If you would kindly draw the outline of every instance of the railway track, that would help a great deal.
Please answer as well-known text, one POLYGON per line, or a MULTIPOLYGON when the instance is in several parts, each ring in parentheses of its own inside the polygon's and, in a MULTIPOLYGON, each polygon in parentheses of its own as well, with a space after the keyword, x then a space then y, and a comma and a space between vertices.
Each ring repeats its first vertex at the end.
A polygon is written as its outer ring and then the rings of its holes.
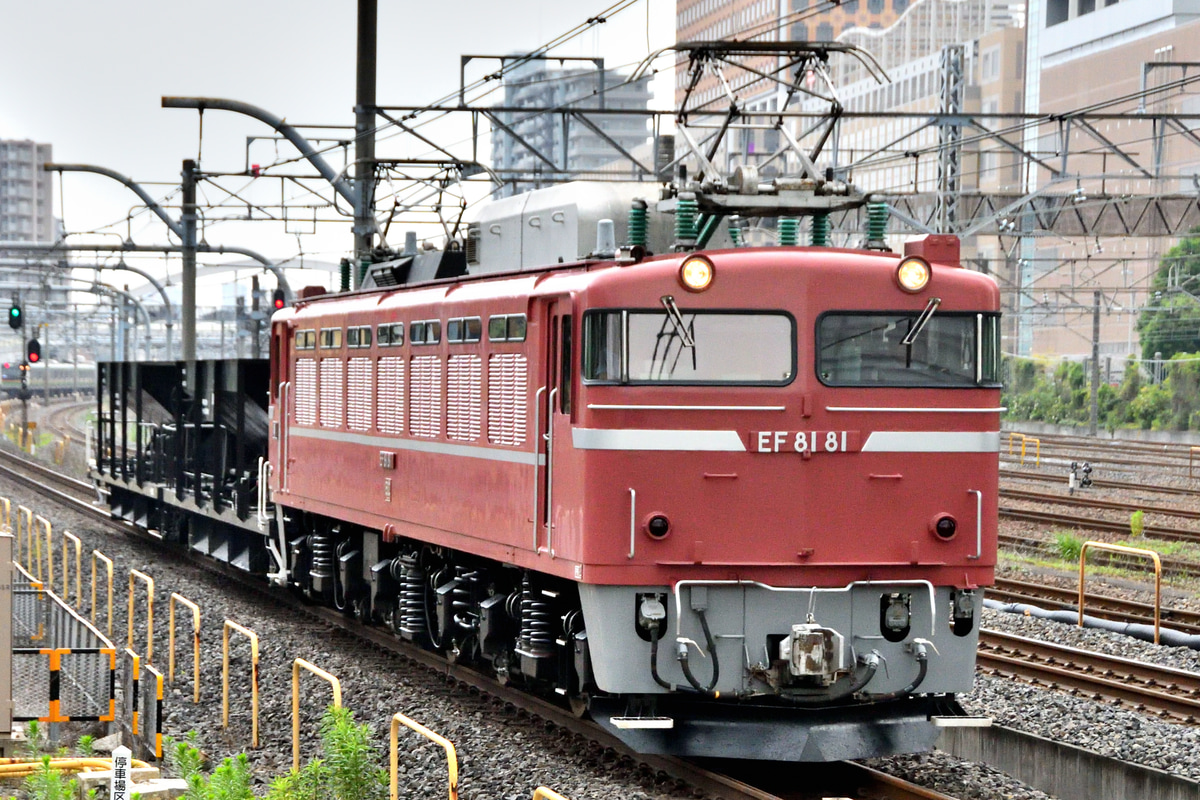
MULTIPOLYGON (((1137 491, 1156 494, 1162 494, 1194 496, 1198 493, 1196 489, 1147 483, 1093 479, 1093 487, 1097 489, 1110 489, 1126 491, 1137 491)), ((1065 475, 1052 475, 1022 470, 1000 468, 999 475, 1001 479, 1030 481, 1056 484, 1065 486, 1067 481, 1065 475)))
MULTIPOLYGON (((1068 528, 1095 530, 1130 536, 1130 525, 1128 521, 1113 521, 1072 514, 1031 510, 1000 506, 998 515, 1003 518, 1037 523, 1068 528)), ((1187 529, 1155 525, 1145 525, 1143 532, 1143 536, 1168 541, 1200 542, 1200 532, 1187 529)), ((1200 569, 1200 564, 1193 563, 1193 568, 1200 569)), ((1164 567, 1167 560, 1164 556, 1164 567)))
POLYGON ((836 795, 814 794, 811 788, 797 789, 794 764, 772 769, 749 768, 738 778, 676 758, 637 754, 594 722, 580 718, 565 708, 498 683, 495 678, 458 664, 400 640, 382 629, 362 624, 334 610, 305 604, 289 593, 274 590, 248 579, 245 573, 209 560, 179 551, 121 521, 112 519, 104 508, 95 504, 96 492, 92 485, 0 450, 0 473, 96 521, 226 578, 280 606, 293 615, 302 615, 353 635, 369 646, 400 655, 412 663, 447 676, 466 690, 486 694, 562 728, 565 733, 580 736, 706 793, 729 800, 818 800, 825 797, 867 797, 882 800, 956 800, 951 796, 914 784, 857 763, 840 761, 837 765, 836 795))
POLYGON ((1103 500, 1095 497, 1052 494, 1002 487, 999 491, 999 496, 1006 499, 1094 509, 1116 510, 1130 513, 1140 510, 1146 513, 1195 520, 1200 520, 1200 511, 1117 501, 1103 500))
POLYGON ((989 630, 982 630, 977 661, 978 669, 1000 676, 1087 696, 1096 700, 1116 702, 1143 712, 1180 722, 1195 723, 1200 719, 1200 675, 1194 673, 1097 653, 989 630))
MULTIPOLYGON (((1041 538, 1000 533, 997 538, 1000 545, 1013 551, 1044 556, 1049 554, 1051 543, 1041 538)), ((1164 575, 1187 578, 1200 577, 1200 562, 1159 555, 1164 575)), ((1118 553, 1101 552, 1096 554, 1094 562, 1119 568, 1145 571, 1148 563, 1146 559, 1118 553)), ((1088 527, 1084 525, 1072 525, 1067 522, 1062 522, 1063 527, 1088 527)), ((1040 518, 1036 521, 1045 521, 1040 518)))
MULTIPOLYGON (((1052 609, 1076 610, 1078 606, 1078 590, 997 577, 994 586, 986 588, 986 597, 1004 602, 1033 604, 1052 609)), ((1153 605, 1089 592, 1086 596, 1085 612, 1089 615, 1120 622, 1153 624, 1154 614, 1153 605)), ((1161 610, 1161 624, 1189 634, 1200 634, 1200 612, 1163 606, 1161 610)))

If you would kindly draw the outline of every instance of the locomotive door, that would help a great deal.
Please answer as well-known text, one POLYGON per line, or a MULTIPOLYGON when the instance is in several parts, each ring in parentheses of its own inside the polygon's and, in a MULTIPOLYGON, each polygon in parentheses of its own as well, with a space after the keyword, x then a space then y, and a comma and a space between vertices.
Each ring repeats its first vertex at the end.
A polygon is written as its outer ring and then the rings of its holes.
POLYGON ((546 323, 542 332, 544 360, 542 388, 538 390, 535 400, 537 408, 539 451, 544 454, 544 466, 539 468, 537 486, 540 498, 537 511, 541 524, 535 524, 534 546, 538 553, 546 552, 555 557, 554 535, 555 531, 555 451, 570 437, 572 326, 570 298, 557 298, 546 302, 542 318, 546 323))

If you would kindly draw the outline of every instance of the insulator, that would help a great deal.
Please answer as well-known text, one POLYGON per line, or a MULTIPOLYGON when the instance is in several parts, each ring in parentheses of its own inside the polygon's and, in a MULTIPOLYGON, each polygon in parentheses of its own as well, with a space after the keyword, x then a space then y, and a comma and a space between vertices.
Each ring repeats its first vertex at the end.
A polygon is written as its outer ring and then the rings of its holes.
POLYGON ((821 247, 825 247, 829 246, 830 236, 830 220, 827 213, 821 213, 813 216, 811 220, 811 242, 812 246, 821 247))
POLYGON ((868 204, 867 235, 867 247, 886 247, 885 239, 889 214, 886 203, 878 202, 868 204))
POLYGON ((743 245, 742 240, 742 229, 736 216, 730 218, 728 228, 730 238, 731 242, 734 247, 740 247, 743 245))
POLYGON ((695 241, 698 237, 697 221, 699 208, 697 202, 694 197, 680 195, 677 199, 675 221, 675 236, 677 241, 695 241))
POLYGON ((629 246, 646 246, 648 226, 648 219, 647 204, 644 200, 638 199, 633 201, 628 214, 627 237, 629 246))
POLYGON ((479 616, 475 600, 478 585, 481 578, 481 573, 460 566, 455 569, 458 582, 451 594, 451 610, 454 621, 457 626, 468 631, 477 631, 479 626, 479 616))
POLYGON ((416 637, 423 636, 427 630, 425 574, 418 564, 415 555, 395 560, 403 563, 400 580, 400 632, 407 637, 416 637))
POLYGON ((311 534, 309 542, 311 556, 310 575, 313 579, 322 580, 332 579, 334 574, 334 545, 333 538, 328 533, 320 532, 311 534))
POLYGON ((777 244, 780 246, 797 246, 799 239, 799 219, 794 217, 782 217, 778 219, 777 228, 777 244))
POLYGON ((518 639, 518 650, 536 657, 552 655, 556 637, 554 631, 554 615, 549 603, 543 595, 533 590, 527 574, 522 580, 520 633, 518 639))

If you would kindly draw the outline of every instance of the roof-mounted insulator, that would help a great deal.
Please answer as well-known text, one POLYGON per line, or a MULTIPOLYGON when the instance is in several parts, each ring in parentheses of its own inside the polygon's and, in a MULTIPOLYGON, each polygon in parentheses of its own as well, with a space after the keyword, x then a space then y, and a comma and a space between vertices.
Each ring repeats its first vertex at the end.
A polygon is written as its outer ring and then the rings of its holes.
POLYGON ((694 194, 690 193, 680 193, 676 201, 675 224, 675 250, 686 250, 692 248, 698 236, 697 220, 699 211, 699 206, 694 194))
POLYGON ((629 210, 627 230, 628 245, 645 247, 647 242, 648 220, 647 204, 645 200, 638 198, 633 201, 629 210))
POLYGON ((810 233, 811 245, 815 247, 828 247, 830 242, 830 231, 831 229, 829 215, 826 213, 812 215, 811 222, 811 229, 810 233))
POLYGON ((873 202, 868 204, 867 229, 866 241, 864 247, 873 250, 891 251, 886 242, 886 234, 889 211, 885 202, 873 202))
POLYGON ((777 244, 780 246, 797 246, 799 239, 799 230, 800 222, 798 218, 794 217, 780 217, 777 223, 777 244))

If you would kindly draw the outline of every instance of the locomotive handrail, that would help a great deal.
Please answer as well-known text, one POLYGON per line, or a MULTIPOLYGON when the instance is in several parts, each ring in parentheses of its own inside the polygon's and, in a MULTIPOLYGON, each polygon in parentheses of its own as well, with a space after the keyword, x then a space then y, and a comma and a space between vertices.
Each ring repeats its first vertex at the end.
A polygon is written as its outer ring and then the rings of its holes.
POLYGON ((1083 627, 1084 619, 1084 601, 1085 595, 1084 576, 1086 555, 1089 549, 1131 555, 1139 555, 1148 557, 1153 561, 1155 569, 1155 597, 1154 644, 1159 644, 1160 633, 1162 565, 1160 556, 1156 551, 1094 541, 1083 543, 1080 554, 1079 581, 1079 598, 1078 627, 1083 627))
POLYGON ((458 763, 455 748, 451 742, 433 731, 398 712, 393 716, 390 727, 390 800, 398 800, 398 740, 399 726, 402 724, 445 749, 447 759, 449 790, 449 800, 458 800, 458 763))
POLYGON ((180 602, 191 609, 193 617, 194 680, 193 703, 200 703, 200 644, 201 612, 199 607, 196 603, 177 593, 171 593, 169 600, 169 672, 170 683, 174 684, 175 672, 175 603, 180 602))
POLYGON ((628 559, 633 559, 635 554, 636 518, 636 491, 633 487, 629 488, 630 498, 630 547, 628 555, 628 559))
POLYGON ((330 673, 301 658, 297 658, 293 660, 292 677, 292 719, 293 770, 298 771, 300 767, 300 701, 299 697, 300 683, 300 673, 302 668, 330 684, 333 694, 333 707, 338 708, 342 707, 340 679, 330 673))
POLYGON ((754 586, 771 592, 792 593, 825 593, 848 592, 857 586, 865 586, 880 585, 884 586, 907 585, 915 585, 924 587, 928 590, 931 613, 929 639, 934 638, 936 627, 935 589, 931 581, 918 579, 853 581, 840 588, 800 587, 777 587, 760 581, 739 579, 721 580, 694 579, 676 581, 672 588, 675 600, 675 629, 677 641, 684 641, 681 632, 681 622, 682 610, 681 591, 683 587, 700 586, 754 586))
POLYGON ((538 551, 539 529, 538 521, 539 509, 539 486, 541 445, 542 435, 540 429, 540 408, 542 394, 547 391, 547 386, 542 386, 535 393, 533 428, 534 452, 533 509, 533 550, 536 555, 538 551))
POLYGON ((967 490, 967 494, 976 494, 976 511, 977 533, 977 550, 976 554, 967 556, 968 559, 975 560, 980 559, 982 555, 982 492, 979 490, 967 490))
POLYGON ((554 427, 554 406, 556 397, 560 391, 558 386, 549 391, 547 410, 547 433, 545 438, 547 443, 546 489, 546 511, 547 551, 552 559, 556 556, 553 547, 553 519, 554 515, 553 500, 553 493, 554 427))

